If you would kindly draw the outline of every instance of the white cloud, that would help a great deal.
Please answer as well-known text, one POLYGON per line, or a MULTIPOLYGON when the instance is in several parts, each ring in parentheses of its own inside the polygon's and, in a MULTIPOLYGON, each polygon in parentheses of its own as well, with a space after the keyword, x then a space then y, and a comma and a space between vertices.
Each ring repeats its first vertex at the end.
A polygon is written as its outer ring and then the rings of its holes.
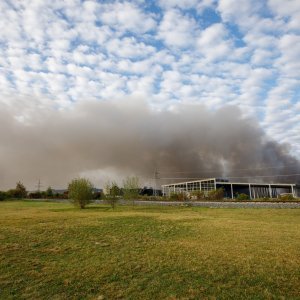
POLYGON ((165 9, 175 8, 179 8, 184 10, 189 9, 194 9, 200 13, 206 8, 210 7, 214 7, 213 6, 216 1, 214 0, 160 0, 159 3, 160 6, 165 9))
POLYGON ((300 35, 288 34, 282 37, 279 41, 278 46, 281 53, 281 55, 277 60, 275 64, 285 76, 292 76, 299 77, 300 75, 300 35))
POLYGON ((209 61, 222 58, 227 55, 232 51, 232 45, 229 39, 228 40, 228 35, 224 25, 220 23, 212 25, 201 32, 201 34, 197 42, 198 46, 198 49, 209 61))
POLYGON ((279 0, 268 0, 268 4, 270 8, 277 17, 281 17, 282 18, 287 17, 289 18, 287 26, 289 30, 295 30, 299 32, 300 28, 300 2, 297 0, 287 0, 283 1, 279 0))
POLYGON ((263 1, 242 0, 238 1, 232 0, 220 0, 218 4, 218 10, 222 18, 226 22, 230 22, 238 25, 241 31, 247 31, 251 28, 254 29, 260 19, 259 14, 263 13, 263 1))
POLYGON ((251 59, 252 64, 256 66, 270 65, 273 63, 274 57, 276 54, 275 55, 273 50, 273 52, 270 50, 259 49, 255 50, 253 55, 251 59))
POLYGON ((174 9, 166 11, 161 22, 159 26, 158 34, 158 38, 162 39, 166 45, 170 47, 187 48, 193 45, 195 41, 195 36, 197 33, 197 25, 194 19, 184 15, 178 10, 174 9))
POLYGON ((125 31, 127 30, 136 33, 144 33, 154 29, 156 26, 156 22, 151 16, 147 15, 136 6, 135 4, 127 2, 118 3, 102 5, 103 12, 101 14, 101 21, 106 24, 114 28, 119 31, 125 31))
POLYGON ((109 54, 114 54, 120 57, 131 58, 138 58, 147 56, 155 52, 155 48, 151 46, 145 44, 141 42, 137 42, 135 38, 131 37, 132 38, 114 39, 111 40, 107 43, 106 48, 109 54))

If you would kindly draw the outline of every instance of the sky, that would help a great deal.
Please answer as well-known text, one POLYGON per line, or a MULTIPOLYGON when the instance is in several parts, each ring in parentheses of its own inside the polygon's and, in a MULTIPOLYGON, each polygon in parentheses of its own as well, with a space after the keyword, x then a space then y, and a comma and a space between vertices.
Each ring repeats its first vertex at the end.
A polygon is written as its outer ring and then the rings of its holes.
POLYGON ((16 1, 0 0, 0 104, 22 125, 26 126, 34 114, 50 110, 67 111, 87 101, 109 102, 117 99, 122 103, 132 98, 139 99, 158 111, 169 110, 179 105, 204 105, 209 111, 217 110, 229 105, 238 107, 242 115, 256 119, 265 133, 279 143, 290 144, 289 153, 300 159, 300 1, 296 0, 218 0, 178 0, 150 1, 136 0, 130 1, 28 0, 16 1))

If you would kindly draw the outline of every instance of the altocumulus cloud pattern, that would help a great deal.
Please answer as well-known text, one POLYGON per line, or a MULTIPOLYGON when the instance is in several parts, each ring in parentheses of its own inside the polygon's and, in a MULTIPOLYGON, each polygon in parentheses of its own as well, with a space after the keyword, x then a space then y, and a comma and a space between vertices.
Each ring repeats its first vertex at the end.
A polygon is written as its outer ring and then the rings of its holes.
POLYGON ((112 1, 81 1, 77 0, 61 1, 32 0, 14 1, 2 0, 0 4, 0 101, 7 118, 11 116, 21 126, 28 126, 34 115, 49 110, 68 111, 84 102, 125 101, 130 98, 140 99, 156 111, 175 110, 182 105, 205 105, 208 110, 217 110, 228 105, 240 107, 238 112, 244 116, 255 118, 266 133, 280 143, 290 143, 290 153, 299 158, 300 150, 300 1, 296 0, 256 0, 216 0, 112 1))

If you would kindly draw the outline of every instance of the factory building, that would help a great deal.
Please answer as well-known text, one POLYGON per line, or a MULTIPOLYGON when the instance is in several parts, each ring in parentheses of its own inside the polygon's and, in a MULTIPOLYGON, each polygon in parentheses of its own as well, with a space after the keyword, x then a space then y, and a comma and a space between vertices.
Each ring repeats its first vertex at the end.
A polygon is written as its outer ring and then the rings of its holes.
POLYGON ((212 178, 208 178, 210 179, 205 179, 162 185, 162 192, 164 196, 169 196, 173 193, 188 192, 196 191, 198 190, 206 192, 218 189, 219 188, 223 188, 224 192, 224 197, 233 199, 239 194, 244 194, 248 195, 250 199, 262 198, 267 197, 272 198, 276 198, 283 194, 291 194, 295 197, 300 197, 300 185, 296 184, 278 183, 253 183, 231 182, 226 179, 212 178))

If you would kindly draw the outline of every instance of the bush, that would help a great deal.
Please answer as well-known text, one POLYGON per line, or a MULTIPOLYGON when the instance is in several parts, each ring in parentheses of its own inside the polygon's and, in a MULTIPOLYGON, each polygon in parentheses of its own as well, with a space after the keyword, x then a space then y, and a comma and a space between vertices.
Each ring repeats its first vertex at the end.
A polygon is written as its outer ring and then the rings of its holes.
POLYGON ((2 191, 0 191, 0 201, 2 201, 8 198, 8 196, 6 192, 2 191))
POLYGON ((177 192, 174 193, 174 192, 170 194, 169 199, 173 201, 188 201, 189 199, 188 195, 186 194, 188 193, 182 192, 175 193, 177 192))
POLYGON ((218 189, 204 192, 206 191, 196 190, 191 192, 192 198, 196 198, 198 200, 222 200, 224 197, 224 192, 223 188, 218 188, 218 189))
POLYGON ((291 201, 295 199, 293 195, 291 194, 283 194, 279 196, 279 200, 284 201, 291 201))
POLYGON ((206 196, 204 192, 205 191, 196 190, 191 192, 192 198, 196 198, 196 200, 205 200, 206 196))
POLYGON ((18 198, 18 194, 16 190, 17 189, 9 189, 6 193, 7 198, 18 198))
POLYGON ((169 200, 165 197, 159 196, 153 196, 143 195, 141 198, 141 200, 148 201, 164 201, 169 200))
POLYGON ((33 192, 29 193, 28 197, 31 199, 41 199, 42 197, 42 196, 41 192, 37 191, 35 192, 33 192))
POLYGON ((93 197, 93 186, 91 182, 88 179, 84 178, 79 178, 77 179, 73 179, 70 184, 69 182, 68 189, 68 195, 71 202, 76 206, 80 207, 81 209, 85 208, 86 205, 90 203, 93 197))
POLYGON ((26 198, 28 193, 24 185, 19 181, 16 185, 16 188, 8 190, 6 193, 7 198, 18 198, 16 199, 26 198))
POLYGON ((223 188, 217 188, 219 189, 209 191, 207 194, 207 199, 210 200, 222 200, 224 197, 224 192, 223 188))
POLYGON ((251 198, 246 194, 242 193, 237 195, 237 200, 248 200, 251 198))

